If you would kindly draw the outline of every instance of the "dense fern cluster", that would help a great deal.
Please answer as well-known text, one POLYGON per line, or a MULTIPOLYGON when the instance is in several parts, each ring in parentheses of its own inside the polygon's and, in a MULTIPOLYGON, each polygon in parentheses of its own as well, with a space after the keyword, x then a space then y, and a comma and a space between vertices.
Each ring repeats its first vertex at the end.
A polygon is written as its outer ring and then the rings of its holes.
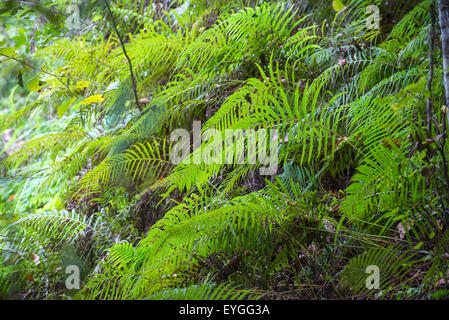
MULTIPOLYGON (((444 285, 447 273, 448 171, 442 59, 439 39, 432 48, 431 29, 438 27, 431 18, 435 0, 407 1, 236 1, 108 1, 110 12, 103 1, 76 1, 82 18, 91 29, 67 30, 62 23, 56 26, 63 34, 46 40, 35 52, 0 47, 2 58, 10 71, 20 75, 21 82, 0 103, 0 128, 9 138, 2 139, 0 226, 0 296, 35 298, 142 299, 375 298, 427 298, 444 285), (263 163, 175 163, 169 158, 174 145, 169 135, 179 127, 192 132, 194 121, 202 121, 202 132, 212 128, 224 135, 226 130, 277 129, 278 172, 272 176, 259 175, 263 163), (81 267, 81 288, 76 291, 66 289, 64 271, 69 264, 81 267), (379 290, 366 290, 367 266, 378 265, 382 276, 379 290), (372 27, 369 5, 376 5, 381 15, 379 28, 372 27), (429 98, 432 102, 432 124, 426 124, 426 108, 429 98), (433 63, 429 63, 429 47, 434 51, 433 63)), ((47 1, 52 12, 63 12, 70 2, 47 1)), ((209 146, 206 140, 198 150, 189 145, 189 160, 209 146)), ((18 10, 32 19, 36 14, 19 5, 18 10)))

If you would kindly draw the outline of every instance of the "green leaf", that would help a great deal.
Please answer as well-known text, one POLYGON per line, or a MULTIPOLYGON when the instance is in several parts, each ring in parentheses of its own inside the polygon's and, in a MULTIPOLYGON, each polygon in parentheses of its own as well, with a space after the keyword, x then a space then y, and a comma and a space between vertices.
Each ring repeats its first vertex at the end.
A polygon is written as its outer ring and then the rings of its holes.
POLYGON ((76 89, 82 89, 87 87, 91 84, 87 81, 78 81, 76 84, 76 89))
POLYGON ((76 99, 75 97, 62 103, 57 109, 57 114, 59 118, 63 118, 62 117, 66 112, 70 106, 76 99))
POLYGON ((40 88, 39 81, 39 77, 37 76, 27 82, 25 86, 28 90, 35 92, 37 92, 40 88))
POLYGON ((16 55, 15 49, 11 47, 7 47, 3 48, 0 48, 0 54, 1 54, 12 57, 16 55))
POLYGON ((334 10, 338 12, 342 11, 345 7, 343 3, 339 0, 333 0, 333 3, 332 3, 334 10))
POLYGON ((415 250, 419 250, 423 245, 423 242, 421 242, 417 244, 414 248, 415 250))

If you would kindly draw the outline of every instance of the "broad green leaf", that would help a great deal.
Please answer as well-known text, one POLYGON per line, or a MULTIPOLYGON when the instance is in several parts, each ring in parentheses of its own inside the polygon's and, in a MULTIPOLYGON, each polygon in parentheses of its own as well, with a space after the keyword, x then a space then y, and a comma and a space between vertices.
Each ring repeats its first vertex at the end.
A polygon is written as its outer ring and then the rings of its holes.
POLYGON ((28 90, 35 92, 36 92, 40 89, 39 82, 39 77, 36 76, 27 82, 25 86, 28 90))
POLYGON ((6 55, 12 57, 16 55, 15 49, 11 47, 6 47, 4 48, 0 48, 0 54, 6 55))
POLYGON ((62 103, 57 109, 57 114, 59 118, 63 118, 62 117, 66 112, 70 106, 76 99, 75 97, 62 103))
POLYGON ((339 12, 343 10, 344 8, 344 4, 339 0, 333 0, 333 3, 332 4, 335 11, 339 12))
POLYGON ((94 22, 100 21, 100 20, 104 19, 104 17, 98 14, 94 15, 94 16, 92 20, 94 22))

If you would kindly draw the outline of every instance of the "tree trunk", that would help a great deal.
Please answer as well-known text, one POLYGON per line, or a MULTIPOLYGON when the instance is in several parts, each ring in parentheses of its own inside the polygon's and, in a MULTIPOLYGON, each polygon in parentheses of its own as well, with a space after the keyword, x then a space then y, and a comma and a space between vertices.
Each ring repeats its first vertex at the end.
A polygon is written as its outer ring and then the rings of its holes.
POLYGON ((438 7, 440 27, 441 31, 442 49, 443 62, 444 76, 445 94, 446 114, 446 118, 447 124, 445 121, 444 126, 446 129, 449 128, 449 113, 447 109, 449 108, 449 0, 438 0, 438 7))

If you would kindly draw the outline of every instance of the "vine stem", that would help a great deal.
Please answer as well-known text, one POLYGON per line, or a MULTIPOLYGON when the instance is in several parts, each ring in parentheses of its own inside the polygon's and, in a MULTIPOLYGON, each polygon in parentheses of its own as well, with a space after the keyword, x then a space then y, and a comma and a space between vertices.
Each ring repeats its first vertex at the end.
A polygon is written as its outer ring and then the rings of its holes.
POLYGON ((39 72, 41 72, 51 76, 55 78, 68 89, 69 92, 72 93, 69 86, 64 82, 63 82, 61 78, 55 74, 51 73, 39 68, 35 67, 32 65, 24 61, 19 59, 12 56, 7 55, 2 53, 0 53, 0 55, 13 60, 20 63, 21 64, 39 72))
POLYGON ((128 62, 129 67, 131 76, 132 82, 133 91, 137 107, 138 107, 139 111, 142 111, 139 101, 137 93, 137 83, 134 74, 131 60, 128 55, 122 38, 117 28, 111 9, 107 0, 104 0, 105 3, 110 16, 112 25, 118 37, 124 54, 128 62))
POLYGON ((429 97, 427 99, 427 131, 430 137, 432 126, 433 112, 432 89, 432 84, 434 76, 434 54, 435 32, 435 26, 436 22, 435 13, 435 9, 434 4, 431 4, 430 9, 431 24, 430 29, 429 53, 429 75, 427 85, 427 89, 429 93, 429 97))

